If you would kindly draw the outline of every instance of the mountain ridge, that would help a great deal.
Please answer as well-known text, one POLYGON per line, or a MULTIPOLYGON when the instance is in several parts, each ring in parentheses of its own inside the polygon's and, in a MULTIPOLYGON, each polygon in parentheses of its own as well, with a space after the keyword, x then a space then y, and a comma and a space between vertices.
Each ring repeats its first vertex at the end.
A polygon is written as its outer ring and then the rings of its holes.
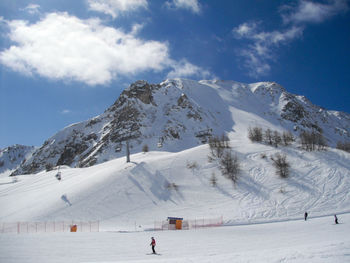
POLYGON ((305 97, 289 93, 280 85, 274 82, 261 82, 246 84, 233 81, 205 80, 197 81, 182 79, 170 79, 158 84, 150 84, 143 80, 137 81, 124 90, 116 101, 100 115, 85 121, 69 125, 51 137, 24 162, 13 174, 19 174, 36 173, 50 166, 68 165, 72 167, 87 167, 126 155, 125 150, 126 141, 130 141, 132 147, 131 152, 141 152, 144 145, 148 146, 150 150, 160 149, 156 146, 161 145, 163 151, 181 151, 207 142, 209 136, 225 134, 232 138, 247 139, 247 126, 253 126, 292 131, 296 137, 302 131, 315 130, 322 133, 330 146, 335 146, 338 141, 346 141, 350 139, 350 115, 346 113, 326 110, 313 104, 305 97))
POLYGON ((36 147, 32 146, 27 146, 16 144, 11 146, 10 146, 3 149, 0 149, 0 174, 5 175, 9 175, 19 167, 21 163, 22 163, 32 155, 36 149, 36 147))

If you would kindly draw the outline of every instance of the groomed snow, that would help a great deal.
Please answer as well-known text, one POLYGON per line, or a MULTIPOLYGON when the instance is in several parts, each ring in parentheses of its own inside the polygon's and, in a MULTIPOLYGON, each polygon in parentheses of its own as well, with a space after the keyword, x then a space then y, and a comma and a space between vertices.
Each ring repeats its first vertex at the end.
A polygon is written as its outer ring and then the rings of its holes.
POLYGON ((342 263, 350 261, 350 232, 349 228, 350 214, 339 215, 340 225, 334 225, 333 217, 311 218, 307 221, 303 220, 264 224, 210 228, 197 230, 128 232, 76 233, 28 234, 0 234, 0 262, 12 263, 65 262, 88 262, 92 263, 133 262, 175 262, 179 263, 198 262, 204 263, 215 262, 227 263, 238 262, 251 262, 268 263, 277 262, 320 263, 338 262, 342 263), (155 237, 157 242, 156 251, 161 255, 151 255, 150 240, 151 235, 155 237))

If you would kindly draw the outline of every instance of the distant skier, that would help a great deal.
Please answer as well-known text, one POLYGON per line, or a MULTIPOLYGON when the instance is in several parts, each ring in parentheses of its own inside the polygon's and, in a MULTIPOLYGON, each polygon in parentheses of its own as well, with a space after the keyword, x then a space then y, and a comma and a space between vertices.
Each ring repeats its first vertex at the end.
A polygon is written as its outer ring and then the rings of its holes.
POLYGON ((156 242, 153 236, 151 239, 150 247, 151 245, 152 247, 153 254, 156 254, 155 250, 156 242))
POLYGON ((306 211, 304 214, 304 218, 306 222, 308 215, 308 214, 306 211))
POLYGON ((334 216, 335 220, 335 224, 338 224, 338 219, 336 215, 336 213, 334 216))

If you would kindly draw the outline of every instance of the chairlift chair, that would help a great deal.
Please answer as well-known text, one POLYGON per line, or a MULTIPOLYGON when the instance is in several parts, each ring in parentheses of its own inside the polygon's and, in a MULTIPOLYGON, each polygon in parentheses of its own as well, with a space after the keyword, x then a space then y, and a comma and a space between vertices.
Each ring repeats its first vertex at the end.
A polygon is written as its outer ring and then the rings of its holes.
POLYGON ((164 138, 163 137, 159 137, 159 139, 157 145, 158 148, 161 148, 163 145, 164 138))
POLYGON ((61 173, 59 170, 55 176, 57 179, 58 180, 60 181, 61 179, 61 173))

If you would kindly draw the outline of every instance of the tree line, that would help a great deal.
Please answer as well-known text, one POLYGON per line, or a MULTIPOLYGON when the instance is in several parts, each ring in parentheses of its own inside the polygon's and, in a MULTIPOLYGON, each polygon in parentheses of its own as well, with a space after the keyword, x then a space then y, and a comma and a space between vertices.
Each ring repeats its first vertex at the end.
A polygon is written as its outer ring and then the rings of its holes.
MULTIPOLYGON (((248 127, 248 137, 252 142, 256 142, 265 143, 277 147, 281 145, 287 146, 296 141, 296 139, 290 131, 285 131, 281 133, 275 130, 274 131, 270 129, 263 130, 259 127, 248 127)), ((319 132, 312 130, 314 131, 302 131, 299 136, 299 139, 302 149, 309 151, 321 150, 325 150, 327 146, 326 140, 322 133, 323 132, 319 132)))

